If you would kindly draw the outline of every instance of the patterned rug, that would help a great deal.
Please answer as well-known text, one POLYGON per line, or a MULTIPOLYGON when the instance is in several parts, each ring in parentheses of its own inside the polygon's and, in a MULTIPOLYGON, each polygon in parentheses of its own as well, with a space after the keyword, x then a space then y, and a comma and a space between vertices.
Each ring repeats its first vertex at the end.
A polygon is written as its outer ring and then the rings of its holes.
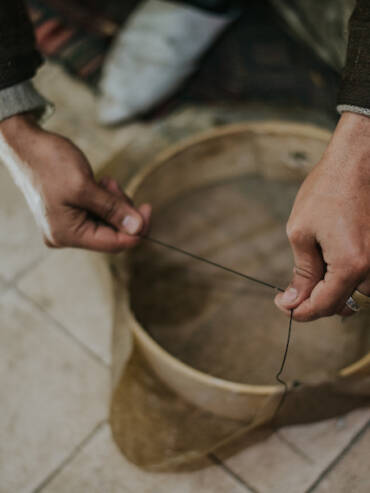
MULTIPOLYGON (((210 103, 221 102, 240 104, 246 101, 253 101, 317 109, 331 116, 335 115, 335 102, 339 76, 316 57, 311 50, 288 34, 283 23, 270 6, 267 0, 250 1, 248 10, 221 38, 205 56, 199 70, 161 109, 171 109, 179 103, 185 101, 210 103)), ((127 19, 138 0, 38 0, 28 0, 39 47, 43 54, 63 66, 67 72, 81 80, 94 90, 96 90, 105 56, 115 34, 127 19)))

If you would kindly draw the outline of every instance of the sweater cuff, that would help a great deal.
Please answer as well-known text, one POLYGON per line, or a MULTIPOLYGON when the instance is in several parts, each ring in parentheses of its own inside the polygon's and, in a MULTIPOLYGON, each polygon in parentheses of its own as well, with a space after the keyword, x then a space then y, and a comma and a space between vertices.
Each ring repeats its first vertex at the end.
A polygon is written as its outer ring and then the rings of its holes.
POLYGON ((7 88, 0 90, 0 122, 12 116, 27 112, 33 112, 41 124, 54 113, 54 105, 44 98, 34 87, 31 81, 25 81, 7 88))
POLYGON ((348 104, 339 104, 338 106, 337 104, 337 109, 338 113, 342 114, 344 112, 351 112, 370 117, 370 109, 354 105, 348 104))

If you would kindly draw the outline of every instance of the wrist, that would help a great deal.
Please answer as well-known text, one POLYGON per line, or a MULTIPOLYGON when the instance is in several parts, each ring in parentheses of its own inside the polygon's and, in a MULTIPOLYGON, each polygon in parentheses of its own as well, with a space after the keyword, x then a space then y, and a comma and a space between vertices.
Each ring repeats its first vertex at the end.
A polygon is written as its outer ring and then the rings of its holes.
POLYGON ((358 141, 367 140, 369 143, 370 135, 370 117, 361 114, 350 112, 344 112, 341 116, 333 136, 334 138, 342 140, 344 144, 348 145, 349 144, 355 147, 358 141))
POLYGON ((18 114, 10 117, 0 122, 0 132, 7 140, 12 138, 12 136, 19 136, 19 132, 34 130, 39 128, 35 115, 31 111, 26 113, 18 114))
POLYGON ((365 129, 370 127, 370 119, 367 115, 349 111, 344 111, 341 115, 339 122, 340 125, 344 125, 350 128, 351 127, 361 128, 363 127, 365 129))
POLYGON ((321 162, 328 166, 333 167, 339 171, 343 171, 347 168, 353 170, 354 167, 359 168, 361 164, 365 165, 368 171, 370 167, 370 118, 366 116, 349 112, 344 112, 340 119, 323 158, 321 162))

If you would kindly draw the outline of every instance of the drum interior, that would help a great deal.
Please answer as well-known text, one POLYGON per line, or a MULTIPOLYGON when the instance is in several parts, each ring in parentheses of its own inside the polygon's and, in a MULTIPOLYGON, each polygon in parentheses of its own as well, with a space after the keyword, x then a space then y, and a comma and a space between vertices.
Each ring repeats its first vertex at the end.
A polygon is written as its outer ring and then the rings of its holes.
MULTIPOLYGON (((288 327, 288 318, 278 311, 273 302, 276 293, 272 290, 146 241, 130 255, 131 274, 130 289, 132 311, 143 328, 168 352, 190 366, 211 375, 230 381, 260 385, 274 384, 276 373, 281 363, 288 327)), ((299 185, 299 180, 266 179, 256 174, 249 174, 229 178, 187 190, 156 209, 154 214, 151 236, 211 260, 284 288, 289 281, 293 265, 291 253, 285 233, 285 225, 299 185)), ((354 362, 369 351, 370 341, 366 320, 356 315, 344 321, 337 316, 305 324, 294 323, 290 350, 285 372, 286 379, 290 381, 316 382, 332 377, 342 368, 354 362)))

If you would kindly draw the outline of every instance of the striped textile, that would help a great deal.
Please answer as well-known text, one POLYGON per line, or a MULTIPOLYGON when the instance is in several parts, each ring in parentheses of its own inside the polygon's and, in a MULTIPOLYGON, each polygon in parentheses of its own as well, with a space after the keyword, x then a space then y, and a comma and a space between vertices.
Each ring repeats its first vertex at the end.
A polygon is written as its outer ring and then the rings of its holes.
POLYGON ((105 54, 116 31, 135 5, 136 0, 122 2, 115 0, 107 0, 100 2, 93 0, 28 0, 30 13, 35 29, 39 49, 44 55, 57 62, 62 64, 68 72, 85 82, 90 86, 95 87, 99 78, 105 54))

